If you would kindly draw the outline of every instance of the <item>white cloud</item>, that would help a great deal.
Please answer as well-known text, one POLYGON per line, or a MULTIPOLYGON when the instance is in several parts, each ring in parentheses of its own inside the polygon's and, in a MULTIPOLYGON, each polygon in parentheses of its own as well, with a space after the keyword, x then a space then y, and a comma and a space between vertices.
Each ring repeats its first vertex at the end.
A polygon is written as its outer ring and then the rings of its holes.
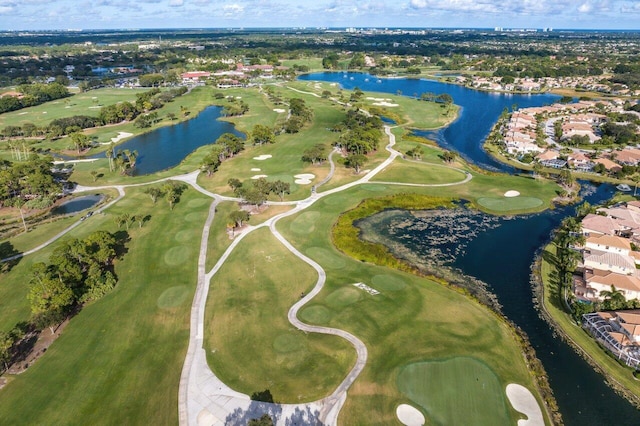
POLYGON ((581 13, 586 13, 591 12, 592 8, 592 5, 588 3, 583 3, 578 7, 578 11, 581 13))
POLYGON ((229 5, 224 5, 222 8, 225 17, 235 17, 240 14, 244 13, 244 6, 239 4, 227 4, 229 5))
POLYGON ((170 0, 169 2, 169 6, 172 7, 180 7, 184 5, 184 0, 170 0))
POLYGON ((426 8, 427 6, 427 1, 425 0, 411 0, 410 5, 413 8, 419 9, 426 8))

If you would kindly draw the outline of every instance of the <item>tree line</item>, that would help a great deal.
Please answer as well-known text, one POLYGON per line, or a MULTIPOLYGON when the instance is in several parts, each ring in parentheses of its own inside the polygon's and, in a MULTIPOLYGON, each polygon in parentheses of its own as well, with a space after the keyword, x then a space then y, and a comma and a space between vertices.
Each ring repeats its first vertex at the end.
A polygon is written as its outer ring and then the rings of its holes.
POLYGON ((22 96, 13 96, 9 95, 0 97, 0 114, 38 105, 50 101, 70 96, 70 93, 62 83, 55 82, 48 84, 40 83, 22 84, 17 87, 17 91, 22 96))
POLYGON ((157 113, 150 112, 160 108, 166 103, 186 93, 187 88, 181 87, 162 92, 157 88, 136 95, 136 101, 132 103, 126 101, 102 107, 96 117, 84 115, 78 115, 54 119, 47 126, 39 127, 31 123, 26 123, 21 126, 7 126, 2 129, 0 136, 5 138, 16 137, 28 137, 47 136, 54 139, 88 128, 128 121, 136 120, 136 127, 150 127, 158 118, 157 113))

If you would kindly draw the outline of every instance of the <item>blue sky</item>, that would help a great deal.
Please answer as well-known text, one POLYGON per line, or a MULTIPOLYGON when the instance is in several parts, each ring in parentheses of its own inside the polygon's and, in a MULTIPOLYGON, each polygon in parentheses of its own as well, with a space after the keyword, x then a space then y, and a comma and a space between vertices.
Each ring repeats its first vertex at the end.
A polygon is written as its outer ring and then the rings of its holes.
POLYGON ((482 27, 537 28, 640 29, 640 0, 104 0, 103 0, 0 0, 0 30, 34 29, 171 28, 280 27, 482 27))

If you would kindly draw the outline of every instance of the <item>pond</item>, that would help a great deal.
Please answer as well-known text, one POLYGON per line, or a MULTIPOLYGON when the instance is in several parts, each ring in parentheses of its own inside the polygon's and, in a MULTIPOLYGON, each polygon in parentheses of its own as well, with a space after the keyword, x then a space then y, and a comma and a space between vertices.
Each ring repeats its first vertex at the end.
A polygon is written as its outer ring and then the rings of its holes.
POLYGON ((103 195, 98 194, 94 195, 89 195, 75 198, 60 204, 60 205, 52 209, 51 214, 54 215, 65 215, 79 212, 90 208, 99 203, 104 197, 103 195))
MULTIPOLYGON (((575 206, 566 206, 536 214, 512 217, 497 217, 469 210, 426 212, 415 214, 404 211, 385 212, 364 220, 360 225, 366 238, 386 245, 399 256, 424 267, 448 266, 484 283, 497 297, 505 315, 526 332, 547 372, 565 424, 585 426, 616 425, 640 425, 640 412, 606 385, 603 378, 554 333, 547 323, 539 317, 532 300, 533 296, 530 281, 530 267, 537 250, 549 241, 550 234, 564 218, 575 213, 575 206)), ((302 80, 316 80, 341 83, 342 87, 390 93, 419 94, 424 92, 449 93, 462 110, 458 119, 448 127, 434 131, 419 133, 435 140, 445 148, 456 150, 467 160, 483 168, 511 173, 513 169, 494 160, 482 148, 482 143, 504 108, 511 108, 513 103, 523 107, 548 104, 559 98, 554 95, 513 95, 478 92, 458 86, 431 81, 411 79, 373 79, 365 74, 319 73, 305 76, 302 80)), ((592 204, 598 204, 610 198, 616 190, 612 185, 594 185, 582 181, 583 197, 592 204)))
MULTIPOLYGON (((199 147, 214 143, 223 133, 232 133, 244 139, 242 132, 237 131, 232 123, 220 120, 222 107, 211 106, 206 108, 194 118, 169 126, 162 127, 147 133, 134 137, 115 147, 116 152, 127 149, 131 151, 136 150, 138 154, 134 175, 141 175, 150 174, 171 168, 176 166, 199 147)), ((90 158, 105 158, 105 152, 90 158)))

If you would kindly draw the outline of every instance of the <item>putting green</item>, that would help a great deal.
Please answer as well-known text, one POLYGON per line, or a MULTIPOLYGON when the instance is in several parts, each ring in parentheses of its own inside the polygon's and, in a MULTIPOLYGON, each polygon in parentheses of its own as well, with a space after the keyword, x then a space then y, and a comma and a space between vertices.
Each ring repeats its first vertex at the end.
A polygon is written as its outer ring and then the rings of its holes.
POLYGON ((209 200, 201 198, 197 199, 190 200, 187 204, 187 205, 189 208, 193 208, 200 207, 208 202, 209 200))
POLYGON ((498 211, 505 211, 524 210, 534 208, 542 205, 543 201, 538 198, 532 197, 516 197, 510 198, 506 197, 496 198, 485 197, 477 199, 477 202, 482 206, 491 210, 498 211))
POLYGON ((318 247, 312 247, 306 250, 306 254, 313 259, 322 265, 325 269, 341 269, 345 267, 346 263, 345 259, 334 253, 324 248, 318 247))
POLYGON ((354 287, 343 287, 333 292, 326 297, 326 304, 333 308, 342 308, 357 302, 362 298, 363 292, 358 290, 354 287))
POLYGON ((172 266, 178 265, 183 263, 190 257, 191 253, 191 248, 188 246, 177 246, 168 250, 165 254, 164 259, 166 264, 172 266))
POLYGON ((291 223, 290 227, 291 231, 297 234, 307 234, 313 232, 315 229, 315 223, 320 216, 320 212, 305 212, 300 215, 291 223))
POLYGON ((401 279, 395 276, 382 274, 384 275, 377 275, 372 278, 372 283, 377 290, 388 291, 398 291, 403 289, 407 284, 401 279))
POLYGON ((201 213, 193 212, 195 213, 190 213, 185 216, 184 215, 184 220, 188 222, 193 222, 204 221, 204 219, 205 219, 201 213))
POLYGON ((322 325, 328 323, 332 316, 332 314, 330 310, 324 306, 320 305, 316 305, 312 306, 306 307, 299 312, 299 318, 302 320, 311 324, 318 324, 322 325))
POLYGON ((157 301, 158 307, 163 308, 171 308, 179 306, 183 304, 187 299, 189 295, 189 291, 187 287, 183 285, 184 286, 177 286, 171 287, 165 290, 159 297, 157 301))
POLYGON ((292 333, 282 334, 278 336, 274 339, 273 346, 276 352, 281 353, 289 353, 299 351, 305 347, 305 343, 304 338, 300 332, 295 333, 291 332, 292 333))
POLYGON ((429 424, 440 425, 460 425, 464 424, 485 425, 508 425, 515 424, 517 419, 511 419, 506 402, 504 387, 500 383, 495 373, 483 362, 471 357, 457 357, 445 360, 413 363, 403 367, 398 376, 397 383, 400 391, 427 412, 430 420, 429 424))
POLYGON ((174 237, 177 242, 185 243, 191 241, 194 233, 190 230, 184 230, 177 232, 174 237))

